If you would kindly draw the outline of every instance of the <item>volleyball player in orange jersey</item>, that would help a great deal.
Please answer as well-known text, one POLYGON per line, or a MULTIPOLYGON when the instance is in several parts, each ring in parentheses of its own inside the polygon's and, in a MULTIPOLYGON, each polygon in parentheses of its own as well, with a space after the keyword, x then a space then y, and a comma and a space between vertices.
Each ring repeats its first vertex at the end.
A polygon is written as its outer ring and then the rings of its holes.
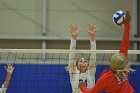
POLYGON ((124 33, 120 47, 120 49, 119 53, 117 53, 111 56, 111 58, 109 62, 110 70, 104 70, 97 81, 95 85, 92 89, 89 89, 87 88, 85 83, 80 83, 79 86, 82 92, 83 90, 83 93, 99 93, 104 90, 107 92, 105 93, 134 93, 134 90, 130 84, 128 80, 128 72, 131 71, 135 71, 131 69, 130 68, 128 64, 128 55, 129 41, 130 25, 130 19, 131 17, 128 11, 126 11, 126 20, 125 18, 123 23, 124 27, 124 33))

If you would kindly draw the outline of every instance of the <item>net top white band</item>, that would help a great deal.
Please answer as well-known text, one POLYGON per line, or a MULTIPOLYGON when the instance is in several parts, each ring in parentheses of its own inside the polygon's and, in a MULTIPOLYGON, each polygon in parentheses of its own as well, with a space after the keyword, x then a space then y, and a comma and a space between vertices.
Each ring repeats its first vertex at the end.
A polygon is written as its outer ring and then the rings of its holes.
MULTIPOLYGON (((75 50, 61 49, 0 49, 0 52, 5 52, 20 53, 74 53, 72 52, 77 53, 94 53, 92 52, 96 53, 100 53, 98 54, 103 53, 107 54, 110 53, 117 53, 120 51, 118 50, 75 50)), ((128 53, 131 54, 140 54, 140 50, 128 50, 128 53)))

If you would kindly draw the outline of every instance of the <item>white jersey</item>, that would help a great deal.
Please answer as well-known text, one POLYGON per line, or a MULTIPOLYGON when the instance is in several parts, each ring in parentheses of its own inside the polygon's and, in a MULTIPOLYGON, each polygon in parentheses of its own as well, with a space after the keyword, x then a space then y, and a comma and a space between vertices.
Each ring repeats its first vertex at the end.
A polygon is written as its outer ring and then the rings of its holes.
MULTIPOLYGON (((95 79, 96 63, 96 54, 94 53, 91 54, 89 63, 89 67, 85 73, 79 73, 81 72, 77 69, 75 63, 76 65, 75 61, 76 63, 75 59, 75 55, 74 53, 70 53, 69 56, 69 68, 70 80, 72 88, 72 93, 82 93, 82 92, 79 88, 78 86, 80 81, 85 82, 87 86, 87 88, 92 88, 95 84, 95 79)), ((71 40, 70 49, 73 50, 75 49, 76 45, 76 40, 72 39, 71 40)), ((92 43, 91 41, 91 49, 95 49, 94 50, 96 49, 96 44, 94 40, 92 43)))
POLYGON ((4 87, 4 83, 0 89, 0 93, 6 93, 7 88, 4 87))

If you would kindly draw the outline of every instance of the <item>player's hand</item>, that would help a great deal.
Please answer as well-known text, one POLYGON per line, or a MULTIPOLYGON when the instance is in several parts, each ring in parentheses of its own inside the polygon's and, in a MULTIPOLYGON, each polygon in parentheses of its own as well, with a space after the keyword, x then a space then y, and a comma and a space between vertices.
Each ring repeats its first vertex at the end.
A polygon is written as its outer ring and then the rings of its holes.
POLYGON ((14 70, 14 69, 13 65, 9 64, 8 63, 6 67, 5 65, 5 67, 7 74, 12 74, 14 70))
POLYGON ((68 30, 70 33, 71 31, 71 34, 72 38, 76 40, 78 35, 79 31, 77 27, 78 26, 74 26, 71 24, 68 30))
POLYGON ((97 29, 96 25, 89 24, 89 27, 88 32, 91 39, 92 40, 94 40, 97 29))
POLYGON ((124 22, 123 20, 123 24, 128 23, 130 23, 131 17, 131 16, 129 11, 126 11, 126 18, 124 19, 123 17, 124 22))
POLYGON ((81 86, 85 86, 86 88, 86 84, 84 82, 80 82, 78 86, 80 89, 81 86))

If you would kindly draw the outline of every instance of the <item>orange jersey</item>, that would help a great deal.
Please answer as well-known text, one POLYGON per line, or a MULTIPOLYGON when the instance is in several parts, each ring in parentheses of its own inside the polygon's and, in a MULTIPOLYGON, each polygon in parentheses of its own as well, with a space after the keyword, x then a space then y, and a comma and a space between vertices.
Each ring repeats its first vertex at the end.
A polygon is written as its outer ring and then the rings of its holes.
MULTIPOLYGON (((115 74, 116 73, 110 70, 106 71, 108 70, 104 70, 103 72, 97 81, 96 85, 91 89, 86 88, 84 85, 81 85, 80 88, 83 92, 84 93, 99 93, 104 90, 107 92, 105 93, 134 93, 134 91, 130 84, 129 85, 129 81, 127 79, 127 75, 128 75, 126 72, 126 78, 123 80, 119 79, 115 74)), ((128 56, 129 40, 130 24, 131 23, 125 23, 124 26, 124 33, 120 47, 120 51, 119 52, 124 54, 127 60, 126 65, 128 61, 128 56)))
POLYGON ((80 88, 83 92, 84 93, 99 93, 103 90, 107 91, 105 92, 108 93, 134 93, 134 91, 130 84, 129 85, 129 80, 128 82, 127 77, 125 80, 121 80, 116 77, 114 72, 110 70, 104 70, 96 83, 96 85, 91 89, 86 88, 86 86, 80 86, 80 88))

